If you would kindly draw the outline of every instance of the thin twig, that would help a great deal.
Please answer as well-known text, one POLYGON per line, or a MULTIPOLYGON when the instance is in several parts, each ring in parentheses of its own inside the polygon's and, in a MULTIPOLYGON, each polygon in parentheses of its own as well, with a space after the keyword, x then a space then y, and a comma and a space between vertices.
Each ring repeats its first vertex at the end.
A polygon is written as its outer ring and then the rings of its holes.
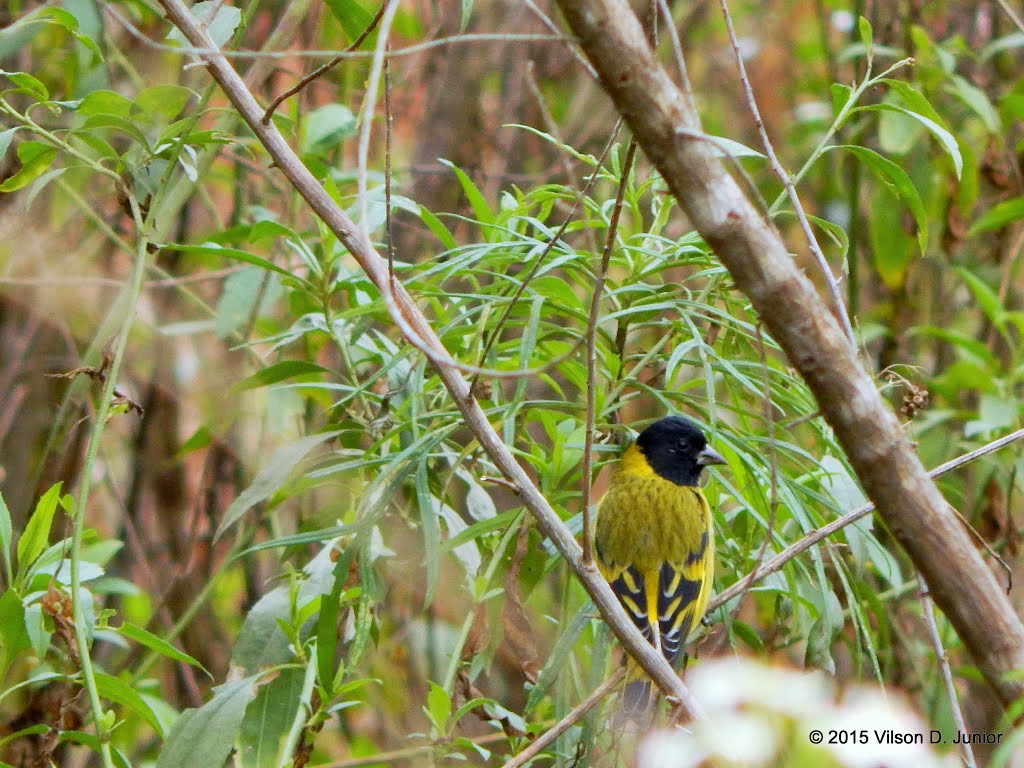
MULTIPOLYGON (((809 533, 763 564, 754 577, 746 576, 738 580, 726 590, 712 598, 707 609, 709 613, 741 593, 749 587, 748 581, 759 581, 767 576, 780 570, 787 562, 838 531, 871 513, 875 508, 873 503, 867 503, 817 530, 809 533)), ((1023 428, 942 464, 927 473, 933 480, 979 458, 1002 448, 1024 437, 1023 428)))
POLYGON ((379 25, 379 31, 369 74, 361 112, 361 123, 357 146, 357 200, 359 208, 359 225, 362 229, 366 239, 370 241, 370 235, 368 219, 367 172, 368 154, 374 114, 376 109, 376 100, 391 26, 399 6, 399 0, 386 0, 384 12, 379 25))
POLYGON ((592 80, 597 80, 598 76, 596 71, 590 62, 579 49, 578 44, 570 37, 563 35, 559 26, 532 0, 523 0, 524 4, 537 16, 541 23, 555 34, 563 41, 570 52, 587 73, 592 80))
MULTIPOLYGON (((145 47, 164 52, 185 54, 202 58, 213 56, 222 56, 227 59, 257 60, 261 59, 270 60, 290 58, 318 58, 369 59, 375 54, 368 51, 356 51, 340 53, 336 50, 318 49, 294 50, 223 50, 213 45, 205 46, 183 45, 170 45, 158 42, 148 37, 109 3, 103 7, 127 32, 145 47)), ((394 58, 414 55, 432 49, 455 44, 509 42, 572 42, 572 38, 562 34, 527 34, 474 33, 447 36, 391 50, 387 57, 394 58)))
MULTIPOLYGON (((926 584, 919 572, 917 576, 923 616, 936 657, 953 719, 960 734, 966 734, 967 730, 953 680, 948 658, 937 625, 932 601, 926 584)), ((977 768, 972 748, 965 739, 962 744, 964 761, 969 768, 977 768)))
MULTIPOLYGON (((535 63, 532 59, 527 62, 526 75, 527 85, 537 104, 545 130, 561 144, 567 144, 559 133, 559 128, 550 111, 537 81, 535 63)), ((566 152, 558 152, 558 156, 566 176, 566 184, 573 183, 574 172, 566 152)))
MULTIPOLYGON (((267 108, 261 121, 264 125, 268 124, 277 108, 286 100, 292 96, 297 94, 311 83, 346 59, 344 55, 338 55, 301 79, 293 86, 274 99, 267 108)), ((345 53, 355 52, 380 22, 387 6, 383 4, 365 30, 345 49, 345 53)))
MULTIPOLYGON (((430 743, 403 748, 387 752, 383 752, 372 755, 353 758, 347 758, 327 763, 318 764, 317 768, 360 768, 367 766, 384 764, 391 765, 399 761, 418 757, 437 748, 437 743, 431 741, 430 743)), ((495 732, 476 738, 470 739, 474 744, 481 745, 508 740, 508 735, 503 732, 495 732)))
POLYGON ((606 238, 599 267, 595 278, 586 332, 587 359, 586 426, 581 481, 582 485, 583 561, 588 565, 593 562, 591 547, 591 517, 590 513, 592 490, 593 445, 594 441, 596 398, 596 341, 600 310, 600 303, 611 255, 614 248, 626 189, 636 154, 637 144, 635 140, 631 140, 623 162, 622 174, 611 214, 606 238))
POLYGON ((544 749, 583 717, 615 687, 625 674, 625 667, 620 667, 612 676, 607 679, 578 705, 556 724, 533 742, 525 749, 513 758, 505 763, 501 768, 520 768, 529 762, 544 749))
POLYGON ((997 2, 1002 9, 1018 28, 1022 32, 1024 32, 1024 22, 1009 3, 1005 0, 997 0, 997 2))
POLYGON ((855 353, 856 347, 854 333, 838 283, 829 266, 813 232, 797 193, 791 176, 780 163, 768 136, 749 81, 726 0, 720 0, 720 4, 735 57, 737 69, 750 111, 753 117, 764 148, 773 169, 785 187, 806 240, 828 285, 838 318, 855 353))
POLYGON ((673 19, 671 11, 666 0, 657 0, 657 5, 664 17, 672 47, 674 58, 680 77, 680 88, 688 102, 690 109, 696 112, 697 106, 682 49, 680 38, 673 19))

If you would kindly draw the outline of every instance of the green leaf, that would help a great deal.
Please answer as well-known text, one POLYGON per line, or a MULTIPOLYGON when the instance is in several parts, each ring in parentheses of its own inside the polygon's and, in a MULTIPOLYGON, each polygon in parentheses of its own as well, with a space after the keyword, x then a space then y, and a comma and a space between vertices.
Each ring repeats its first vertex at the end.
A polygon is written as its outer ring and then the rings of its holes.
POLYGON ((418 460, 414 481, 417 505, 419 511, 420 523, 424 546, 424 558, 426 570, 426 578, 424 586, 424 606, 430 606, 434 599, 437 582, 440 571, 440 550, 441 532, 438 513, 436 509, 442 503, 435 499, 429 488, 426 454, 418 460))
POLYGON ((336 430, 307 436, 274 451, 266 465, 260 471, 249 486, 232 502, 215 534, 215 540, 251 507, 267 498, 281 487, 289 477, 297 464, 313 449, 324 442, 338 435, 340 431, 336 430))
POLYGON ((521 510, 514 508, 490 518, 482 520, 469 526, 446 540, 441 546, 442 552, 450 551, 461 545, 478 539, 483 536, 496 531, 503 531, 517 518, 521 510))
POLYGON ((1019 419, 1020 406, 1016 399, 998 395, 982 394, 979 405, 979 418, 965 424, 964 435, 969 438, 992 431, 1009 429, 1015 427, 1019 419))
POLYGON ((716 157, 757 157, 763 159, 767 159, 763 153, 732 139, 720 136, 714 136, 708 135, 711 140, 707 143, 711 146, 711 154, 716 157))
POLYGON ((982 51, 980 55, 981 62, 984 62, 996 55, 1004 51, 1024 48, 1024 32, 1017 31, 999 38, 988 44, 982 51))
POLYGON ((373 21, 373 15, 366 10, 355 0, 324 0, 341 25, 349 41, 354 42, 370 25, 373 21))
POLYGON ((128 119, 131 115, 135 104, 126 97, 116 92, 108 90, 95 90, 86 95, 79 104, 76 111, 84 116, 92 116, 107 115, 128 119))
POLYGON ((256 694, 256 686, 262 673, 214 688, 215 696, 201 708, 186 710, 174 724, 156 763, 157 768, 194 768, 198 766, 221 766, 230 754, 241 727, 247 706, 256 694))
POLYGON ((763 652, 764 646, 763 642, 754 628, 740 620, 736 619, 731 623, 730 628, 732 632, 750 648, 756 652, 763 652))
POLYGON ((246 251, 218 246, 214 244, 199 245, 167 244, 164 248, 202 256, 207 255, 213 255, 231 259, 254 265, 298 281, 307 286, 306 282, 289 271, 263 258, 256 256, 246 251))
POLYGON ((430 231, 436 236, 446 250, 453 250, 457 248, 457 242, 443 223, 423 205, 418 207, 417 214, 430 231))
POLYGON ((329 592, 324 594, 321 599, 320 611, 317 622, 316 660, 320 684, 328 692, 328 698, 333 698, 333 685, 335 677, 336 652, 338 641, 338 619, 340 612, 341 595, 348 578, 357 547, 350 544, 339 558, 333 570, 333 583, 329 592))
POLYGON ((183 86, 175 85, 157 85, 144 88, 136 94, 135 103, 140 110, 151 117, 158 117, 165 121, 171 121, 180 114, 194 94, 192 90, 183 86))
MULTIPOLYGON (((269 667, 294 661, 295 655, 290 639, 281 628, 282 623, 287 624, 292 618, 292 609, 301 614, 307 607, 330 591, 334 583, 333 574, 335 564, 331 557, 336 548, 332 542, 322 548, 303 570, 301 583, 298 588, 297 600, 293 598, 293 584, 286 584, 276 587, 259 599, 246 615, 231 654, 231 664, 241 669, 243 673, 254 674, 269 667)), ((307 637, 313 626, 307 623, 302 629, 302 635, 307 637)))
POLYGON ((334 372, 327 368, 305 360, 284 360, 261 370, 244 379, 234 386, 241 391, 269 386, 288 379, 313 376, 326 373, 333 374, 334 372))
POLYGON ((833 112, 833 117, 838 117, 842 111, 849 103, 853 97, 853 89, 848 85, 837 83, 833 83, 830 87, 830 94, 833 112))
POLYGON ((427 705, 424 710, 434 725, 439 736, 446 735, 446 727, 451 714, 452 705, 448 695, 444 688, 434 682, 429 681, 430 690, 428 694, 427 705))
POLYGON ((97 114, 88 117, 83 124, 82 128, 89 130, 94 130, 107 128, 120 131, 133 139, 146 150, 150 149, 149 143, 146 136, 139 128, 135 120, 111 114, 97 114))
POLYGON ((101 697, 126 707, 142 718, 162 737, 164 733, 162 724, 156 714, 135 689, 119 678, 95 671, 94 675, 99 693, 101 697))
POLYGON ((198 660, 178 649, 172 644, 143 628, 130 622, 124 622, 119 628, 115 628, 118 633, 131 640, 169 659, 197 667, 209 675, 209 673, 198 660))
POLYGON ((305 129, 301 147, 302 153, 316 153, 321 154, 340 145, 344 140, 355 135, 357 128, 356 117, 347 106, 337 103, 331 103, 318 108, 305 117, 305 129))
POLYGON ((954 270, 967 285, 988 320, 997 326, 1003 327, 1005 310, 997 292, 977 276, 965 268, 959 267, 954 270))
POLYGON ((248 242, 253 243, 266 239, 280 236, 298 239, 298 234, 291 229, 275 221, 264 219, 252 225, 246 238, 248 242))
POLYGON ((58 482, 49 488, 39 500, 18 542, 17 548, 18 576, 16 581, 20 583, 22 577, 34 563, 47 546, 52 521, 59 501, 62 483, 58 482))
POLYGON ((868 167, 889 189, 895 195, 906 203, 914 217, 916 225, 918 242, 922 253, 926 252, 928 229, 927 215, 919 194, 907 174, 901 167, 868 148, 852 145, 833 145, 827 150, 844 150, 853 154, 865 163, 868 167))
POLYGON ((537 682, 528 695, 524 713, 532 713, 542 700, 561 672, 567 668, 570 656, 581 634, 597 612, 593 604, 588 600, 576 613, 567 625, 563 627, 562 631, 537 677, 537 682))
POLYGON ((473 8, 473 0, 461 0, 460 6, 459 33, 464 33, 468 26, 471 16, 473 8))
POLYGON ((213 441, 213 434, 206 425, 202 425, 188 438, 174 454, 174 459, 179 460, 188 454, 209 446, 213 441))
POLYGON ((40 176, 32 183, 25 196, 25 210, 28 210, 37 196, 53 181, 58 178, 70 169, 66 167, 59 167, 48 171, 40 176))
POLYGON ((253 319, 268 311, 281 295, 282 289, 276 274, 254 266, 247 266, 229 275, 225 281, 217 307, 214 325, 214 331, 218 338, 224 339, 243 327, 253 319))
POLYGON ((32 647, 31 641, 26 629, 25 609, 20 596, 12 589, 7 589, 0 598, 0 677, 4 674, 19 653, 32 647))
POLYGON ((893 291, 903 287, 910 266, 920 252, 920 243, 914 235, 907 231, 909 223, 902 208, 898 205, 894 205, 890 194, 883 185, 878 185, 871 192, 869 200, 868 217, 870 247, 870 256, 877 272, 885 285, 893 291))
POLYGON ((0 193, 6 193, 18 190, 26 186, 45 173, 57 157, 57 150, 47 145, 33 141, 24 141, 17 147, 17 154, 22 167, 13 175, 0 184, 0 193))
POLYGON ((985 92, 958 75, 952 75, 953 91, 966 105, 980 117, 987 131, 994 136, 999 136, 1002 132, 1001 120, 998 112, 989 99, 985 92))
POLYGON ((951 159, 953 163, 956 176, 959 180, 963 169, 963 159, 957 141, 949 131, 929 117, 894 104, 881 103, 873 105, 858 107, 852 111, 859 112, 892 112, 903 115, 918 122, 926 128, 939 142, 951 159))
POLYGON ((873 55, 872 44, 873 46, 873 32, 872 27, 867 18, 860 16, 858 19, 858 31, 861 43, 865 49, 866 58, 870 65, 873 55))
POLYGON ((8 150, 19 127, 14 127, 0 132, 0 162, 4 159, 8 150))
POLYGON ((49 92, 45 85, 34 76, 24 72, 9 72, 4 70, 0 70, 0 75, 4 76, 17 86, 16 90, 30 96, 40 103, 49 100, 49 92))
POLYGON ((968 235, 971 236, 990 231, 1001 229, 1010 223, 1024 218, 1024 196, 1020 196, 998 203, 981 215, 972 225, 968 231, 968 235))
POLYGON ((314 543, 319 543, 360 530, 369 521, 369 517, 366 521, 348 525, 342 525, 279 537, 254 545, 237 554, 233 559, 239 559, 252 553, 275 548, 298 546, 314 543))
MULTIPOLYGON (((39 735, 44 734, 50 731, 51 726, 44 723, 33 725, 4 735, 0 740, 0 748, 8 743, 17 739, 27 736, 39 735)), ((0 763, 3 768, 9 768, 9 764, 4 763, 0 763)))
POLYGON ((281 752, 287 735, 303 702, 302 697, 304 670, 296 667, 290 667, 283 670, 267 684, 260 687, 256 698, 247 706, 238 737, 238 747, 235 758, 240 768, 278 768, 282 756, 281 752))
POLYGON ((495 215, 481 192, 466 173, 449 161, 441 159, 440 163, 450 168, 456 176, 473 210, 477 221, 482 224, 493 224, 495 220, 495 215))
MULTIPOLYGON (((241 11, 222 0, 203 0, 192 5, 188 12, 205 28, 215 46, 221 47, 230 40, 241 20, 241 11)), ((178 28, 173 28, 166 39, 176 41, 185 46, 192 47, 178 28)))
POLYGON ((7 585, 11 586, 13 582, 12 563, 13 526, 10 512, 1 491, 0 493, 0 558, 2 558, 4 567, 4 573, 7 585))
POLYGON ((890 94, 898 100, 898 105, 906 108, 913 112, 926 117, 948 131, 948 127, 942 118, 923 94, 907 81, 885 78, 878 82, 884 83, 889 89, 890 94))

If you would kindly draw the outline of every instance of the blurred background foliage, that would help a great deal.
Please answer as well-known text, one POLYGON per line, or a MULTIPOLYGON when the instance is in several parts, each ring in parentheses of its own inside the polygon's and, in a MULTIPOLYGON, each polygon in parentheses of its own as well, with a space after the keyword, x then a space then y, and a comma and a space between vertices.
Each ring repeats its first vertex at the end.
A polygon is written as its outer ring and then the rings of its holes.
MULTIPOLYGON (((311 216, 201 67, 192 63, 155 2, 22 1, 0 8, 0 491, 0 538, 7 565, 0 608, 2 759, 11 765, 197 765, 283 765, 427 764, 456 758, 498 766, 568 713, 618 667, 618 651, 581 589, 473 438, 429 363, 400 337, 379 294, 327 228, 311 216), (89 437, 112 362, 119 387, 94 454, 89 437), (110 746, 96 738, 89 690, 97 691, 110 746), (84 669, 75 639, 91 640, 94 669, 84 669), (127 339, 116 333, 133 304, 136 315, 127 339), (93 484, 87 500, 72 496, 85 477, 93 484), (144 258, 141 291, 129 278, 144 258), (74 621, 72 595, 88 610, 74 621)), ((473 377, 475 395, 552 504, 578 532, 583 482, 600 494, 620 447, 651 419, 677 411, 701 421, 729 463, 708 480, 718 539, 717 592, 743 579, 759 563, 865 500, 812 397, 642 156, 627 164, 629 137, 559 29, 555 8, 530 2, 401 3, 391 29, 387 100, 364 103, 379 7, 361 0, 213 2, 195 5, 219 44, 248 53, 233 60, 263 104, 348 47, 353 54, 282 103, 272 119, 333 196, 372 236, 458 361, 491 370, 473 377), (606 276, 595 331, 596 379, 588 382, 584 340, 597 276, 606 276), (595 476, 582 478, 587 396, 596 402, 595 476), (373 128, 364 167, 360 164, 360 130, 373 128)), ((1021 427, 1023 209, 1021 31, 994 2, 904 4, 780 1, 731 7, 768 135, 797 186, 850 312, 864 360, 903 417, 928 467, 1021 427)), ((954 721, 923 620, 915 571, 879 523, 863 518, 717 608, 690 652, 696 667, 735 654, 904 692, 899 721, 952 733, 954 721)), ((670 2, 707 132, 730 141, 731 165, 763 203, 813 280, 826 287, 756 135, 717 4, 670 2)), ((942 478, 945 496, 1019 576, 1019 452, 1010 447, 942 478)), ((630 764, 637 737, 605 727, 614 694, 545 750, 539 765, 630 764)), ((796 734, 745 758, 749 764, 868 764, 806 745, 800 735, 830 693, 813 688, 801 705, 764 714, 759 731, 796 734)), ((1000 710, 940 616, 938 622, 970 729, 998 730, 1000 710)), ((791 679, 719 668, 749 683, 751 701, 791 679)), ((674 66, 669 36, 660 35, 665 63, 674 66)))

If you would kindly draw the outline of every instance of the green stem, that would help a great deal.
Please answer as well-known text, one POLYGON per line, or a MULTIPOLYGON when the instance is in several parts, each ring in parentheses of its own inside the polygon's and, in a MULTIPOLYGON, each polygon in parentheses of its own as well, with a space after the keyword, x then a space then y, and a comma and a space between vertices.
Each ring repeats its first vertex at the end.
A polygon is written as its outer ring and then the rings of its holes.
POLYGON ((39 125, 26 114, 17 111, 5 100, 0 97, 0 111, 6 114, 31 132, 44 139, 56 148, 80 161, 94 171, 110 178, 120 187, 121 180, 118 174, 91 157, 79 151, 75 147, 39 125))
POLYGON ((315 662, 316 652, 315 643, 310 646, 309 655, 310 659, 306 666, 306 673, 298 707, 284 744, 278 768, 288 768, 293 765, 293 755, 299 743, 302 733, 307 721, 307 715, 311 709, 311 700, 316 678, 317 666, 315 662))
POLYGON ((80 478, 80 483, 75 508, 70 559, 71 590, 75 635, 83 683, 92 709, 94 725, 100 748, 100 752, 105 768, 114 768, 109 740, 109 733, 103 722, 104 715, 90 653, 88 625, 82 597, 81 566, 81 553, 90 483, 111 404, 119 371, 124 358, 127 342, 134 320, 136 304, 141 293, 146 262, 148 239, 144 234, 143 219, 137 201, 129 194, 129 200, 138 233, 135 262, 130 283, 126 288, 127 308, 114 347, 113 356, 97 409, 80 478))
MULTIPOLYGON (((832 140, 854 109, 863 93, 897 69, 908 63, 911 59, 904 59, 893 65, 876 77, 872 78, 869 70, 863 82, 854 88, 833 122, 801 168, 793 177, 793 187, 797 186, 825 151, 832 140)), ((780 210, 783 203, 789 196, 784 188, 769 208, 769 217, 774 217, 780 210)))

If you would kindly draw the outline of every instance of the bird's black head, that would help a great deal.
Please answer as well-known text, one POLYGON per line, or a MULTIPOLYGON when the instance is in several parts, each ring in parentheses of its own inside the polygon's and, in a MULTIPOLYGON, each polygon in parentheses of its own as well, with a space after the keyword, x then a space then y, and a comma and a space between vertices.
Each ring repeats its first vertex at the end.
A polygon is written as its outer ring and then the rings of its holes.
POLYGON ((636 444, 656 474, 678 485, 687 486, 697 485, 703 468, 708 465, 726 463, 724 458, 708 446, 705 436, 699 427, 689 420, 676 416, 668 416, 657 421, 642 432, 636 440, 636 444))

